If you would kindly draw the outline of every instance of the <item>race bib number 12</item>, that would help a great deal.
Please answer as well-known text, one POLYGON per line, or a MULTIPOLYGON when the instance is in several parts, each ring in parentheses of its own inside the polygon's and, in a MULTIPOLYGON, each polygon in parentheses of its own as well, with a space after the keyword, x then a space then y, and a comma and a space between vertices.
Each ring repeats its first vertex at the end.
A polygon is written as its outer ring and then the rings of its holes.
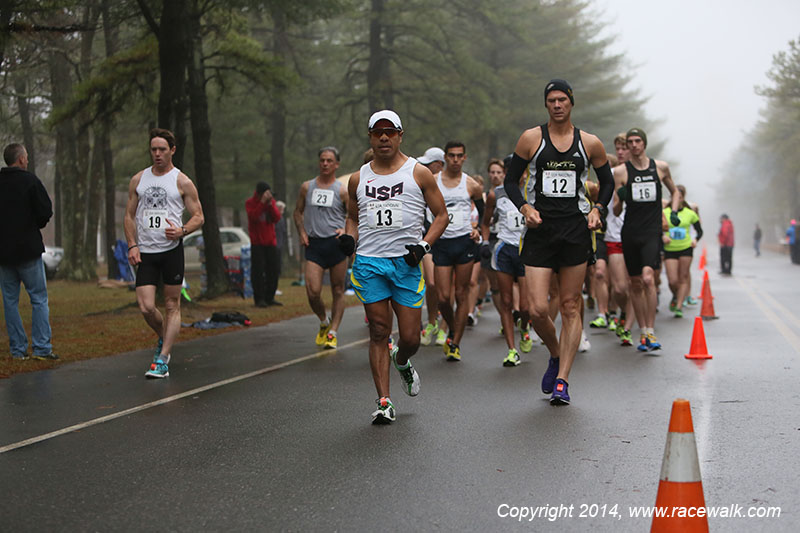
POLYGON ((368 227, 372 229, 394 229, 403 227, 403 217, 402 202, 398 201, 374 201, 367 204, 367 217, 368 227))
POLYGON ((575 171, 569 170, 544 170, 542 177, 542 191, 545 196, 552 197, 556 197, 571 198, 576 196, 576 180, 575 171))

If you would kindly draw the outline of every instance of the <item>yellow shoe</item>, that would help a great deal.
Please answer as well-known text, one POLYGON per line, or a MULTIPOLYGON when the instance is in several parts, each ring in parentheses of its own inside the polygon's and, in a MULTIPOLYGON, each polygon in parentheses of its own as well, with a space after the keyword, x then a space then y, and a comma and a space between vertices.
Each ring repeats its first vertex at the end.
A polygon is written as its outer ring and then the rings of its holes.
POLYGON ((460 349, 457 345, 450 343, 447 344, 448 349, 446 357, 446 361, 461 361, 460 349))
POLYGON ((320 324, 318 333, 315 341, 317 345, 321 346, 325 344, 327 339, 327 334, 330 329, 330 322, 326 325, 320 324))
POLYGON ((324 348, 327 349, 336 349, 337 347, 337 337, 336 335, 329 332, 326 334, 326 338, 324 344, 324 348))

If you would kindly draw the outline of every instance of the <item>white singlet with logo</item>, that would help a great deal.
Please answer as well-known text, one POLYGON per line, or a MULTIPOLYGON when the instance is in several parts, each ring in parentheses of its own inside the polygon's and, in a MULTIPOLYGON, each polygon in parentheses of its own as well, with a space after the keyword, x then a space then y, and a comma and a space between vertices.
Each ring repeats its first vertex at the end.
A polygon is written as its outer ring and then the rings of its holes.
POLYGON ((442 173, 437 174, 437 184, 443 196, 447 211, 449 223, 441 237, 445 239, 458 238, 471 233, 472 227, 470 221, 470 214, 472 210, 472 201, 467 186, 469 177, 466 173, 462 173, 460 183, 455 187, 447 187, 442 182, 442 173))
POLYGON ((615 200, 615 195, 612 195, 612 199, 608 206, 608 214, 606 219, 607 227, 604 237, 604 241, 607 242, 622 243, 621 232, 624 222, 626 206, 625 202, 622 203, 622 213, 618 216, 614 215, 613 211, 615 200))
POLYGON ((183 225, 182 218, 185 206, 177 184, 177 179, 180 173, 179 168, 174 168, 162 176, 157 176, 152 173, 152 166, 143 171, 136 192, 138 196, 138 203, 136 212, 137 242, 141 253, 158 253, 170 250, 178 246, 180 241, 167 239, 165 231, 170 225, 166 221, 179 228, 183 225))
POLYGON ((413 173, 417 160, 410 156, 402 167, 392 174, 382 175, 373 173, 370 162, 361 167, 357 193, 358 213, 359 211, 357 254, 362 256, 390 258, 404 256, 408 251, 404 245, 416 244, 421 240, 426 203, 422 191, 416 182, 413 173))
POLYGON ((503 186, 495 188, 496 205, 495 210, 498 215, 497 228, 497 237, 499 241, 515 246, 519 246, 522 238, 526 230, 525 218, 508 197, 503 186))

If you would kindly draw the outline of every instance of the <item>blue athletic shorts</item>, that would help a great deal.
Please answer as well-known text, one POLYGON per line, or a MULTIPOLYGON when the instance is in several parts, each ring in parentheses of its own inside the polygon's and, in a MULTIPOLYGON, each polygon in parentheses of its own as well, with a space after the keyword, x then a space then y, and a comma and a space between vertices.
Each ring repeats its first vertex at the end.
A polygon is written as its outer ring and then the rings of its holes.
POLYGON ((511 245, 502 241, 498 241, 493 251, 492 258, 492 269, 504 273, 511 275, 517 278, 525 276, 525 265, 520 256, 519 251, 519 246, 511 245))
POLYGON ((402 257, 388 258, 366 257, 357 254, 352 267, 351 280, 352 287, 360 301, 365 304, 375 303, 382 300, 389 299, 406 307, 419 308, 423 305, 425 290, 425 285, 421 264, 411 268, 402 257))

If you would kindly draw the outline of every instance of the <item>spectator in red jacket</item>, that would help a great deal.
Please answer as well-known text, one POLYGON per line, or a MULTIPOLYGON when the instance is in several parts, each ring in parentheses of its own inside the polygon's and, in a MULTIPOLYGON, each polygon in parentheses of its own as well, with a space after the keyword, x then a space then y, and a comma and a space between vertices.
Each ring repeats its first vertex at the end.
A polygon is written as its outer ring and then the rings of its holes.
POLYGON ((245 205, 248 218, 248 229, 251 241, 251 276, 255 305, 257 307, 278 306, 282 304, 274 299, 278 284, 280 260, 276 237, 275 224, 281 217, 269 185, 262 181, 257 183, 255 191, 252 197, 246 200, 245 205))
POLYGON ((727 214, 723 214, 720 219, 721 225, 718 236, 720 247, 720 254, 721 274, 732 275, 732 256, 734 244, 734 229, 732 223, 727 214))

